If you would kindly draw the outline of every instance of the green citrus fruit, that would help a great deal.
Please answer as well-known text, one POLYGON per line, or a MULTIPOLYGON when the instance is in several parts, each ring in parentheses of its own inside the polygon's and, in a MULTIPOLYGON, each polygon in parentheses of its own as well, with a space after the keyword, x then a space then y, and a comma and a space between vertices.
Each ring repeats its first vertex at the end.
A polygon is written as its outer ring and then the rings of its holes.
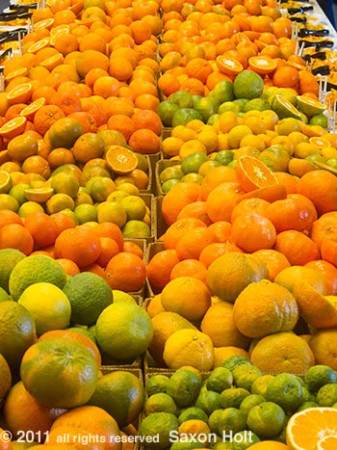
POLYGON ((142 420, 139 426, 139 434, 145 441, 147 448, 155 450, 163 450, 170 447, 172 443, 172 438, 176 436, 178 440, 178 431, 179 423, 177 417, 171 413, 161 412, 157 412, 149 415, 142 420))
POLYGON ((282 431, 286 416, 283 410, 280 406, 275 403, 271 402, 264 402, 260 404, 253 407, 250 411, 247 418, 247 424, 250 430, 257 434, 259 438, 263 439, 272 438, 276 436, 282 431))
POLYGON ((167 387, 169 380, 169 379, 166 375, 158 374, 159 375, 154 375, 148 378, 147 382, 146 383, 146 391, 148 396, 150 396, 156 393, 166 393, 167 387))
POLYGON ((20 261, 26 257, 22 252, 16 249, 12 249, 8 248, 9 249, 0 249, 0 287, 4 289, 7 293, 9 289, 9 278, 12 271, 16 264, 20 261))
POLYGON ((187 408, 183 409, 178 417, 179 424, 180 424, 188 420, 201 420, 207 423, 208 421, 208 416, 204 410, 200 408, 195 406, 192 406, 187 408))
POLYGON ((319 406, 325 407, 329 407, 333 405, 337 402, 337 384, 326 384, 320 388, 317 393, 316 399, 319 406))
POLYGON ((166 412, 171 413, 176 415, 178 410, 176 405, 172 397, 165 393, 156 393, 147 398, 145 402, 144 409, 145 414, 147 415, 151 413, 158 412, 166 412))
POLYGON ((285 412, 290 412, 294 411, 299 407, 303 400, 303 393, 301 384, 295 375, 284 373, 277 375, 269 384, 267 388, 266 395, 267 402, 268 401, 276 403, 283 408, 285 412))
POLYGON ((232 374, 229 369, 228 369, 224 367, 218 367, 213 370, 209 376, 206 381, 206 385, 208 389, 221 393, 222 391, 231 387, 233 383, 233 378, 232 374))
POLYGON ((235 98, 242 98, 251 99, 260 97, 263 91, 264 85, 263 80, 260 75, 252 71, 248 70, 244 70, 235 77, 233 85, 233 90, 235 98))
POLYGON ((201 386, 201 378, 198 374, 191 370, 187 370, 182 368, 176 371, 171 377, 167 385, 167 394, 171 396, 176 402, 177 406, 182 407, 191 406, 195 401, 199 393, 201 386))
POLYGON ((229 407, 224 409, 218 420, 218 431, 221 437, 222 434, 223 440, 230 433, 234 434, 246 429, 246 418, 243 412, 238 409, 234 407, 229 407))
POLYGON ((305 375, 304 379, 307 387, 308 387, 309 391, 313 393, 317 393, 322 386, 326 384, 337 384, 337 375, 335 371, 328 366, 324 365, 316 365, 310 368, 309 368, 305 375))
POLYGON ((220 402, 222 407, 225 408, 233 407, 235 408, 239 408, 243 400, 250 395, 250 393, 247 389, 234 387, 227 389, 225 389, 220 395, 220 402))

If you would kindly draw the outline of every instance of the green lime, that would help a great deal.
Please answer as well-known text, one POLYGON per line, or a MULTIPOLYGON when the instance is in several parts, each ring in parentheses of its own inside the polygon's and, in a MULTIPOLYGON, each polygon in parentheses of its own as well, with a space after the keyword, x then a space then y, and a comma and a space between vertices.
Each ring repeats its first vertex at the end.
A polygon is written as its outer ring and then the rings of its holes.
POLYGON ((181 181, 177 179, 171 179, 164 182, 161 187, 163 192, 166 193, 168 193, 172 187, 176 184, 180 183, 181 181))
POLYGON ((182 410, 178 418, 179 424, 180 424, 188 420, 194 420, 192 419, 201 420, 207 423, 208 421, 208 416, 204 410, 198 407, 194 406, 190 407, 182 410))
POLYGON ((197 173, 189 173, 185 175, 181 180, 183 182, 195 183, 201 185, 204 178, 203 176, 197 173))
POLYGON ((253 383, 251 387, 251 390, 252 394, 258 394, 264 396, 265 396, 267 388, 269 384, 275 377, 276 376, 270 375, 262 375, 262 376, 256 379, 253 383))
POLYGON ((240 105, 239 105, 234 101, 226 101, 221 104, 218 109, 218 114, 221 114, 226 111, 231 111, 235 113, 239 113, 241 109, 240 110, 240 105))
POLYGON ((19 208, 19 204, 17 200, 15 198, 8 194, 4 193, 0 193, 0 210, 4 210, 7 209, 12 211, 17 212, 19 208))
POLYGON ((305 401, 307 402, 303 402, 296 411, 297 412, 299 412, 309 408, 318 407, 320 406, 315 402, 313 401, 305 401))
POLYGON ((207 389, 209 389, 213 391, 221 393, 222 391, 231 387, 232 387, 233 382, 233 378, 232 374, 229 369, 228 369, 224 367, 216 367, 211 373, 207 379, 206 382, 207 389))
POLYGON ((208 419, 208 424, 212 432, 218 433, 218 427, 219 419, 223 411, 223 409, 215 409, 210 415, 208 419))
POLYGON ((214 445, 213 450, 233 450, 232 444, 230 440, 228 440, 224 442, 222 441, 218 442, 214 445))
POLYGON ((315 115, 322 114, 326 109, 326 105, 318 101, 308 97, 302 96, 297 96, 296 105, 306 116, 311 117, 315 115))
POLYGON ((144 407, 144 411, 146 415, 156 412, 165 412, 175 414, 177 413, 177 407, 173 399, 168 394, 164 393, 156 393, 147 398, 144 407))
POLYGON ((228 167, 230 167, 234 169, 236 168, 238 161, 236 160, 231 161, 228 165, 228 167))
POLYGON ((337 384, 337 378, 336 373, 333 369, 328 366, 324 365, 316 365, 310 368, 309 368, 305 375, 304 379, 306 384, 308 388, 311 392, 316 393, 323 385, 328 384, 337 384))
POLYGON ((178 437, 178 431, 179 423, 177 418, 174 414, 163 412, 155 412, 144 418, 140 423, 138 433, 142 437, 147 448, 158 450, 162 450, 170 447, 174 436, 178 437))
POLYGON ((192 121, 193 120, 197 119, 202 121, 203 117, 199 112, 194 109, 190 108, 181 108, 174 113, 172 120, 172 126, 174 127, 178 125, 185 125, 192 121))
POLYGON ((206 125, 214 125, 219 119, 220 115, 218 114, 212 114, 208 119, 206 123, 208 124, 206 125))
POLYGON ((260 97, 263 91, 264 87, 264 83, 262 77, 258 74, 252 71, 248 70, 244 70, 237 75, 234 80, 233 86, 234 96, 237 98, 242 98, 251 99, 260 97))
POLYGON ((233 443, 232 441, 233 450, 244 450, 261 441, 260 440, 259 438, 256 434, 251 431, 244 430, 246 431, 241 431, 237 433, 233 436, 233 443))
POLYGON ((162 183, 168 180, 174 179, 178 179, 179 180, 183 177, 185 172, 182 171, 181 166, 180 164, 179 164, 167 167, 160 172, 159 177, 159 178, 161 182, 162 183))
MULTIPOLYGON (((46 204, 48 214, 53 214, 59 212, 60 212, 65 209, 67 209, 74 210, 75 206, 75 204, 73 198, 66 194, 62 193, 58 193, 49 198, 46 204)), ((21 209, 23 205, 22 204, 21 209)))
POLYGON ((198 172, 201 165, 205 162, 209 160, 208 156, 202 153, 193 153, 183 160, 182 164, 181 165, 181 169, 184 174, 187 174, 192 172, 196 173, 198 172))
POLYGON ((178 105, 167 100, 166 100, 162 102, 161 102, 157 109, 157 113, 160 117, 162 121, 163 125, 168 127, 172 126, 172 120, 175 113, 179 110, 179 106, 178 105))
POLYGON ((270 106, 268 102, 262 98, 255 98, 251 100, 250 100, 245 104, 244 108, 244 112, 253 111, 251 110, 264 111, 270 109, 270 106))
POLYGON ((50 179, 50 187, 54 190, 55 194, 58 193, 63 193, 68 195, 73 198, 75 198, 79 190, 80 185, 77 177, 76 176, 66 172, 61 172, 52 176, 50 179))
POLYGON ((311 392, 309 390, 307 386, 302 386, 303 398, 303 402, 309 402, 313 401, 316 402, 316 396, 311 392))
POLYGON ((222 366, 230 370, 231 371, 233 371, 237 366, 245 364, 252 365, 251 361, 246 357, 245 356, 237 355, 233 355, 231 356, 225 360, 222 366))
POLYGON ((0 249, 0 287, 7 292, 9 292, 9 279, 12 271, 18 262, 26 257, 22 252, 16 249, 7 248, 5 249, 0 249))
POLYGON ((185 90, 178 90, 170 95, 168 99, 168 101, 179 106, 179 108, 192 108, 193 106, 193 97, 191 93, 189 91, 185 90))
POLYGON ((87 191, 86 192, 85 188, 81 187, 75 199, 75 206, 78 206, 82 204, 88 204, 93 205, 93 201, 91 197, 87 191))
POLYGON ((199 448, 203 448, 205 444, 201 442, 195 440, 194 438, 189 440, 185 439, 180 439, 176 438, 178 439, 171 445, 170 450, 191 450, 199 448))
POLYGON ((29 184, 25 183, 19 183, 11 188, 9 192, 9 195, 15 198, 19 204, 20 205, 21 205, 27 200, 24 191, 25 193, 25 190, 30 188, 29 184))
POLYGON ((303 396, 302 385, 299 381, 295 375, 285 373, 281 373, 275 377, 275 379, 270 382, 267 388, 266 395, 267 401, 276 403, 283 408, 285 412, 290 412, 294 411, 299 407, 303 400, 303 396))
POLYGON ((201 377, 191 370, 179 369, 171 376, 167 385, 167 392, 174 400, 179 407, 184 407, 193 405, 199 393, 201 386, 201 377))
POLYGON ((311 125, 317 125, 322 127, 323 128, 327 128, 328 126, 328 117, 324 114, 315 114, 310 118, 309 123, 311 125))
POLYGON ((11 298, 7 292, 1 287, 0 288, 0 302, 7 301, 11 300, 11 298))
POLYGON ((241 402, 239 410, 240 409, 247 417, 249 413, 249 412, 253 407, 262 403, 266 401, 266 399, 261 395, 256 394, 252 394, 248 396, 241 402))
POLYGON ((251 390, 251 387, 254 381, 262 375, 262 373, 257 367, 249 365, 240 365, 235 368, 232 373, 233 373, 234 384, 238 387, 245 388, 243 389, 251 390))
POLYGON ((208 96, 206 97, 202 97, 199 99, 193 102, 193 106, 194 110, 198 112, 202 116, 202 120, 206 123, 210 116, 217 113, 220 102, 214 98, 210 97, 212 96, 208 96))
POLYGON ((234 97, 233 90, 233 84, 231 81, 227 80, 223 80, 216 84, 216 85, 210 93, 213 93, 214 98, 220 102, 223 103, 223 102, 232 101, 234 97))
POLYGON ((326 161, 326 163, 327 165, 336 169, 337 169, 337 158, 330 158, 330 159, 326 161))
POLYGON ((218 420, 218 431, 223 440, 228 439, 228 436, 233 436, 233 434, 237 433, 246 429, 247 424, 246 423, 246 418, 243 412, 238 409, 233 407, 228 408, 224 409, 218 420))
POLYGON ((222 407, 225 408, 232 407, 239 408, 243 400, 250 395, 249 391, 243 388, 228 388, 230 389, 225 389, 220 395, 220 402, 222 407))
POLYGON ((318 405, 324 407, 328 407, 334 405, 337 401, 337 384, 326 384, 320 388, 317 393, 316 397, 318 405))
POLYGON ((276 94, 273 98, 271 104, 272 109, 276 112, 280 119, 282 119, 288 117, 293 117, 297 119, 301 120, 302 116, 302 114, 288 99, 283 96, 279 94, 276 94))
POLYGON ((165 375, 157 374, 159 375, 154 375, 149 378, 146 383, 146 391, 148 396, 150 396, 156 393, 166 393, 167 387, 169 380, 169 378, 165 375))
POLYGON ((234 152, 231 150, 222 150, 218 152, 215 157, 214 160, 219 162, 222 165, 227 165, 232 161, 233 161, 234 156, 234 152))
POLYGON ((74 224, 79 225, 79 223, 76 215, 71 209, 67 208, 64 209, 59 212, 68 216, 73 220, 74 224))
POLYGON ((239 112, 243 112, 247 103, 249 102, 249 99, 247 98, 238 98, 233 101, 233 103, 239 107, 239 112))
POLYGON ((81 204, 77 206, 76 207, 74 211, 78 219, 79 224, 84 224, 84 223, 93 221, 93 222, 97 221, 97 209, 94 205, 88 204, 81 204))
POLYGON ((83 334, 84 335, 91 339, 95 344, 96 342, 96 341, 93 335, 88 328, 89 327, 79 325, 73 327, 67 328, 67 331, 72 331, 83 334))
POLYGON ((111 178, 104 176, 93 176, 86 184, 85 186, 88 191, 94 202, 102 202, 106 201, 107 197, 117 188, 114 182, 111 178))
POLYGON ((261 439, 265 439, 272 438, 277 435, 282 431, 284 423, 286 417, 283 410, 280 406, 273 402, 264 402, 252 408, 249 413, 247 419, 247 424, 250 430, 257 434, 261 439))
POLYGON ((199 394, 194 405, 204 410, 208 415, 210 414, 215 410, 220 408, 221 407, 220 402, 220 394, 217 392, 211 390, 203 389, 202 389, 199 394))

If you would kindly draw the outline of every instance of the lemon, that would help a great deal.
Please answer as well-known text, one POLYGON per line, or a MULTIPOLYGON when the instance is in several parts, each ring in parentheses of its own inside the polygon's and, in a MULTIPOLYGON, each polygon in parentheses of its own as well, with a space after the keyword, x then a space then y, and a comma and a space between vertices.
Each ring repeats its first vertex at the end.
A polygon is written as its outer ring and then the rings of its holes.
POLYGON ((71 305, 66 295, 62 291, 62 290, 50 283, 41 282, 33 284, 26 288, 19 298, 18 303, 25 307, 31 314, 35 321, 36 327, 36 331, 38 336, 48 331, 58 329, 64 329, 69 325, 71 312, 71 305))
POLYGON ((158 412, 165 412, 169 413, 176 414, 178 410, 176 405, 173 399, 168 394, 164 393, 155 393, 148 398, 145 402, 144 409, 145 414, 147 415, 151 413, 158 412))
POLYGON ((62 289, 66 281, 66 275, 58 262, 48 256, 42 255, 32 255, 23 259, 17 263, 10 274, 9 283, 9 291, 14 300, 18 300, 26 288, 35 283, 44 282, 50 283, 62 289))
POLYGON ((135 299, 129 294, 125 292, 118 290, 112 290, 113 302, 114 303, 122 302, 127 303, 133 303, 133 304, 137 303, 135 299))

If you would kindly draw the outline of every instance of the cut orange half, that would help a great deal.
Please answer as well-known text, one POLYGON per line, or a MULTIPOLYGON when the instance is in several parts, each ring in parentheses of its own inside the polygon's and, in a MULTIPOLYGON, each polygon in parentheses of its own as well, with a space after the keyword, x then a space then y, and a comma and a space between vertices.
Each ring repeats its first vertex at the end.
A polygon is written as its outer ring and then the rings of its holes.
POLYGON ((326 436, 319 441, 318 443, 317 450, 336 450, 337 448, 337 435, 335 436, 326 436))
POLYGON ((249 62, 249 66, 248 68, 257 73, 261 75, 264 75, 272 73, 276 70, 277 66, 277 64, 275 60, 268 56, 253 56, 249 59, 248 64, 249 62))
POLYGON ((320 136, 325 132, 322 130, 323 131, 319 131, 306 124, 302 122, 300 122, 300 131, 308 137, 318 137, 320 136))
POLYGON ((20 116, 21 117, 16 117, 10 120, 3 125, 0 129, 0 136, 5 137, 3 138, 11 139, 23 133, 27 121, 26 117, 20 116))
POLYGON ((49 38, 44 38, 34 43, 29 46, 26 52, 35 54, 36 53, 40 50, 49 46, 50 46, 50 42, 49 38))
POLYGON ((124 175, 129 173, 137 167, 138 163, 138 159, 134 152, 124 147, 116 145, 112 145, 114 146, 110 146, 105 156, 106 161, 108 165, 116 174, 120 175, 124 175))
POLYGON ((328 407, 318 407, 316 408, 309 408, 294 414, 288 421, 286 435, 287 445, 293 450, 318 450, 318 443, 328 436, 337 436, 337 409, 328 407))
POLYGON ((278 179, 270 169, 262 162, 255 158, 251 156, 242 156, 238 161, 236 167, 236 175, 239 182, 243 189, 247 192, 266 187, 278 184, 278 179))
POLYGON ((282 184, 277 184, 269 186, 263 188, 251 191, 239 197, 236 202, 237 204, 244 200, 252 198, 258 198, 262 199, 271 203, 275 201, 280 200, 287 198, 287 192, 286 187, 282 184))
POLYGON ((52 26, 54 22, 54 18, 48 18, 39 21, 34 24, 33 28, 34 30, 43 28, 50 29, 52 26))
POLYGON ((52 70, 59 65, 63 63, 64 59, 62 54, 61 53, 57 53, 47 58, 40 63, 40 65, 44 67, 50 71, 52 70))
POLYGON ((219 55, 216 59, 216 64, 220 72, 225 74, 228 75, 236 75, 243 71, 244 69, 243 65, 236 59, 233 57, 223 55, 219 55))
POLYGON ((39 98, 27 106, 21 111, 20 116, 23 116, 30 120, 34 117, 35 113, 45 104, 46 100, 44 97, 41 97, 39 98))
POLYGON ((32 84, 30 83, 24 83, 17 86, 10 90, 7 94, 7 99, 10 104, 27 103, 31 98, 33 90, 32 84))
POLYGON ((59 34, 68 33, 70 32, 70 28, 69 25, 65 24, 63 24, 56 26, 57 27, 51 29, 50 34, 51 37, 55 37, 54 36, 59 34))
POLYGON ((5 81, 8 82, 9 82, 15 78, 20 76, 24 76, 25 77, 28 73, 28 68, 26 67, 22 67, 9 72, 5 77, 5 81))

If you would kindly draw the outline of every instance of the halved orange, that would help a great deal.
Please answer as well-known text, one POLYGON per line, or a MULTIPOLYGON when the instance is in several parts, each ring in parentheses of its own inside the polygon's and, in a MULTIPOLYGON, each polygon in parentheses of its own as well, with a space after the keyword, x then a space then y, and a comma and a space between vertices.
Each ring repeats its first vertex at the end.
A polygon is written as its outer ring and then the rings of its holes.
POLYGON ((243 66, 238 60, 233 57, 223 55, 219 55, 216 59, 216 64, 220 72, 225 74, 228 75, 234 76, 238 74, 244 70, 243 66))
MULTIPOLYGON (((328 407, 316 407, 314 408, 309 408, 294 414, 288 421, 286 435, 287 445, 293 450, 315 450, 319 448, 318 445, 322 438, 328 436, 337 436, 337 409, 328 407)), ((327 447, 332 449, 337 447, 327 447)))
POLYGON ((253 191, 257 189, 279 184, 277 178, 271 170, 262 162, 255 158, 251 156, 242 156, 238 161, 236 167, 236 175, 239 182, 243 189, 247 192, 253 191))
POLYGON ((0 131, 0 136, 5 137, 3 138, 11 139, 23 133, 27 121, 26 117, 20 116, 12 119, 7 122, 3 125, 1 126, 0 131))
POLYGON ((46 99, 43 97, 41 97, 36 100, 28 105, 21 111, 20 116, 23 116, 30 120, 34 117, 35 113, 46 103, 46 99))
POLYGON ((123 175, 129 173, 137 167, 138 163, 138 159, 134 152, 124 147, 116 145, 111 145, 105 155, 106 161, 108 165, 116 174, 123 175))
POLYGON ((326 436, 319 441, 318 443, 317 450, 335 450, 337 447, 337 435, 335 436, 326 436))
POLYGON ((10 90, 7 94, 7 99, 8 101, 11 105, 21 103, 27 103, 31 98, 33 92, 33 88, 31 83, 24 83, 17 86, 10 90))
POLYGON ((325 133, 323 132, 325 131, 319 131, 306 124, 302 122, 300 122, 300 131, 308 137, 318 137, 325 133))
POLYGON ((34 30, 43 28, 50 29, 52 26, 54 22, 54 18, 48 18, 39 21, 35 23, 34 24, 33 28, 34 30))
POLYGON ((26 51, 27 53, 31 53, 35 54, 36 53, 40 50, 46 47, 50 46, 50 39, 48 38, 44 38, 30 45, 26 51))
POLYGON ((266 55, 264 56, 253 56, 249 58, 248 62, 249 66, 248 68, 257 73, 261 75, 264 75, 272 73, 276 70, 277 66, 276 60, 266 55))
POLYGON ((239 197, 236 202, 237 204, 244 200, 252 198, 259 198, 267 201, 271 203, 275 201, 285 199, 287 196, 287 192, 286 187, 282 184, 274 184, 276 185, 267 186, 263 188, 251 191, 239 197))
POLYGON ((50 71, 54 69, 56 67, 64 62, 64 59, 62 54, 61 53, 57 53, 47 58, 40 63, 40 65, 44 67, 50 71))
POLYGON ((70 26, 67 24, 61 24, 51 29, 50 34, 51 37, 55 37, 54 36, 59 34, 60 33, 69 33, 70 31, 70 26))
POLYGON ((5 81, 8 82, 9 82, 15 78, 20 76, 24 76, 25 77, 28 73, 29 70, 28 67, 22 67, 9 72, 5 77, 5 81))

